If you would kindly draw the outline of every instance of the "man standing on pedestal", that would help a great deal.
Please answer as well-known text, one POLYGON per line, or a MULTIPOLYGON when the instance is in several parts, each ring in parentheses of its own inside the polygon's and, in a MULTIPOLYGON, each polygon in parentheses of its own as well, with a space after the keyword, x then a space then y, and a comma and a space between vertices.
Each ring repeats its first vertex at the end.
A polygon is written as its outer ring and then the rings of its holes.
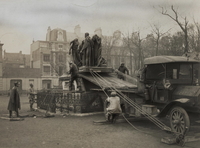
POLYGON ((69 84, 69 90, 72 91, 73 82, 76 81, 77 85, 77 88, 79 88, 78 75, 79 71, 78 73, 78 69, 76 65, 76 63, 75 65, 72 61, 68 64, 70 64, 70 69, 69 74, 71 74, 71 76, 69 84))

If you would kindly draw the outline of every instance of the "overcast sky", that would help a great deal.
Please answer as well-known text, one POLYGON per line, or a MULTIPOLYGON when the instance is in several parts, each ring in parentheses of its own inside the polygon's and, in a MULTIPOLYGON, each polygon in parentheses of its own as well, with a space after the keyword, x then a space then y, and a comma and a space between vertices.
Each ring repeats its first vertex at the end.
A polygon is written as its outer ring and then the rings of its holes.
MULTIPOLYGON (((0 0, 0 41, 4 44, 3 49, 7 52, 17 52, 21 51, 25 54, 30 54, 30 45, 33 39, 36 40, 46 40, 46 32, 49 25, 52 29, 59 28, 64 29, 69 32, 73 32, 76 25, 80 25, 82 33, 86 32, 93 33, 95 29, 101 27, 104 35, 111 35, 115 30, 119 30, 125 33, 139 30, 145 36, 146 34, 151 32, 150 24, 155 24, 159 25, 161 30, 166 31, 171 28, 179 29, 175 23, 171 19, 166 16, 161 15, 158 11, 160 8, 159 6, 170 8, 170 5, 174 5, 182 16, 187 16, 191 23, 194 17, 196 21, 200 22, 200 16, 199 12, 200 6, 200 1, 196 0, 0 0)), ((169 8, 169 13, 171 12, 169 8)))

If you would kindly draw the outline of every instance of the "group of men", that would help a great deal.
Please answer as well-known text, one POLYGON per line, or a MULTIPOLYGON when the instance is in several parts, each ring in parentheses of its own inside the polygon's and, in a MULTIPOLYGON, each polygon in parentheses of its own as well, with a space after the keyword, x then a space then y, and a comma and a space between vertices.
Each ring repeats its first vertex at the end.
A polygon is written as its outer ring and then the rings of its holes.
POLYGON ((96 34, 91 38, 90 39, 89 33, 85 33, 85 38, 80 45, 79 42, 77 38, 70 42, 71 48, 70 46, 69 54, 72 54, 73 60, 74 62, 78 67, 83 66, 98 66, 98 63, 101 58, 102 58, 101 55, 102 48, 101 45, 101 38, 97 35, 96 34))
MULTIPOLYGON (((13 111, 16 112, 16 116, 19 117, 20 117, 19 113, 19 109, 21 109, 20 98, 20 97, 18 89, 20 84, 18 82, 14 82, 14 86, 11 90, 10 94, 10 98, 9 100, 7 109, 9 110, 9 117, 10 119, 12 117, 12 113, 13 111)), ((35 110, 33 109, 33 105, 35 101, 35 96, 36 94, 34 89, 33 84, 30 84, 30 87, 28 91, 28 95, 30 106, 30 111, 31 111, 35 110)))

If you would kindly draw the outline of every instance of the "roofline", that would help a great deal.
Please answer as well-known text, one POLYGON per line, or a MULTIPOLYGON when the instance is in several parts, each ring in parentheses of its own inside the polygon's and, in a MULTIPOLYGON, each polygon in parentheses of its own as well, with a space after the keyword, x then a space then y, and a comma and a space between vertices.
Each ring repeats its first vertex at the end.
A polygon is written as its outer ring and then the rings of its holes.
POLYGON ((157 64, 172 63, 178 63, 182 62, 189 63, 200 63, 200 61, 193 59, 181 56, 156 56, 148 58, 147 57, 144 61, 145 66, 146 65, 157 64))

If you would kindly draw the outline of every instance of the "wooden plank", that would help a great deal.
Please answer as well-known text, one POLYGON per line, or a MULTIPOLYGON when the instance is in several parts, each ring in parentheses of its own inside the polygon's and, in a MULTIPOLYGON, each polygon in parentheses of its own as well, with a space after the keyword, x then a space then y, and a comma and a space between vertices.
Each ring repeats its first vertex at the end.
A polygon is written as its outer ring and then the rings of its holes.
POLYGON ((172 144, 176 144, 176 140, 175 137, 165 137, 161 139, 161 143, 162 141, 163 143, 171 145, 172 144))
POLYGON ((99 120, 97 121, 93 121, 94 124, 109 124, 111 123, 105 120, 99 120))
POLYGON ((186 136, 185 138, 185 142, 189 142, 200 141, 200 136, 186 136))
MULTIPOLYGON (((125 89, 125 90, 137 88, 137 86, 133 84, 122 80, 117 78, 117 77, 110 75, 106 74, 108 75, 105 74, 103 75, 101 75, 109 85, 115 86, 115 88, 120 89, 125 89)), ((95 84, 95 85, 99 85, 99 84, 103 87, 105 88, 110 87, 105 83, 104 83, 101 81, 96 82, 96 81, 93 77, 92 75, 88 75, 80 74, 81 77, 95 84)))
POLYGON ((79 68, 79 73, 88 72, 89 73, 92 69, 92 71, 100 73, 105 72, 109 72, 107 73, 112 72, 113 72, 113 68, 109 67, 103 67, 89 66, 83 66, 79 68))
MULTIPOLYGON (((176 144, 176 137, 174 136, 170 136, 172 137, 165 137, 161 139, 161 142, 171 145, 172 144, 176 144)), ((200 141, 200 136, 194 136, 196 135, 192 136, 185 136, 184 142, 191 142, 200 141)))
POLYGON ((6 117, 2 117, 0 118, 4 120, 15 121, 23 121, 25 119, 23 118, 10 118, 6 117))

